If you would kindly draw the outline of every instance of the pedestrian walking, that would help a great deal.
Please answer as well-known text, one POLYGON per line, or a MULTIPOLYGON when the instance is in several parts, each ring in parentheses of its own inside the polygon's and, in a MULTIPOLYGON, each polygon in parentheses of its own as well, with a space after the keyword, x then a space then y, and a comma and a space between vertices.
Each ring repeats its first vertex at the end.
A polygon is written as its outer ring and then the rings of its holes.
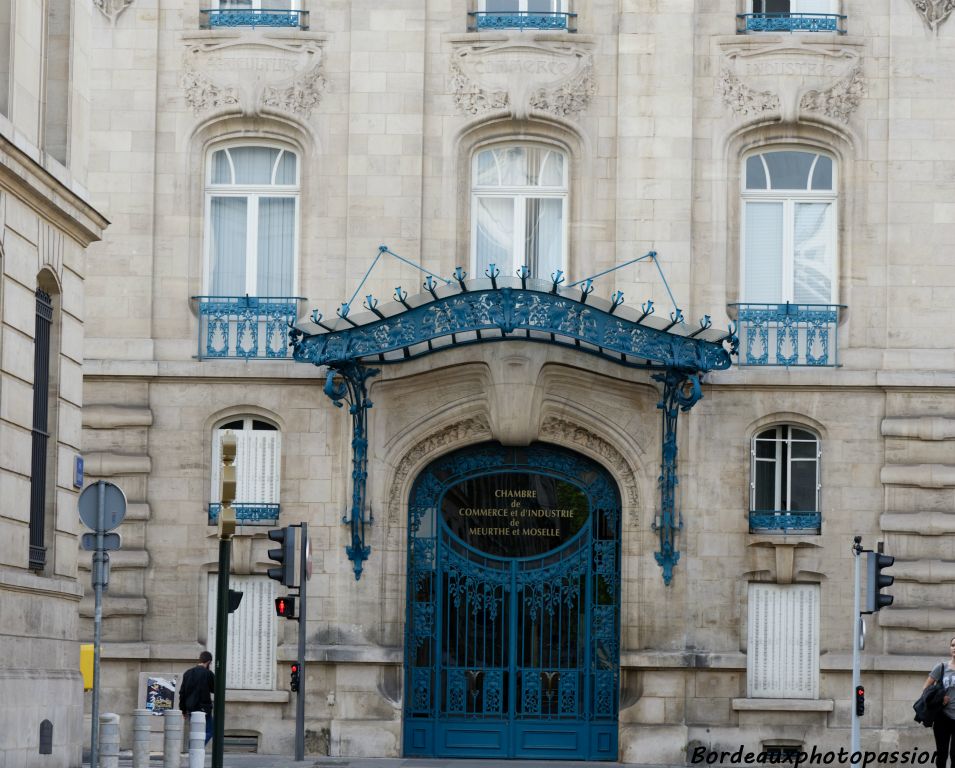
POLYGON ((205 740, 207 744, 213 735, 212 697, 215 687, 215 677, 210 668, 213 658, 211 652, 204 651, 200 654, 198 663, 184 673, 181 684, 179 701, 181 710, 187 722, 191 713, 200 711, 205 713, 206 731, 205 740))
POLYGON ((946 762, 948 758, 951 768, 955 768, 955 636, 950 641, 949 658, 938 663, 931 671, 924 685, 923 690, 938 682, 942 683, 944 694, 942 711, 934 721, 933 728, 936 744, 936 768, 946 768, 946 762))

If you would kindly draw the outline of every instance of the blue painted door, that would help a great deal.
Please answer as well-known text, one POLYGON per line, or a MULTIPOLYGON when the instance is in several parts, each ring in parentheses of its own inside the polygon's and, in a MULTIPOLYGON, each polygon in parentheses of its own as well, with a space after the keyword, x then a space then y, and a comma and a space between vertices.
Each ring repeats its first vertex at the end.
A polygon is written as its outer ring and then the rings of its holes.
POLYGON ((619 678, 619 550, 620 494, 605 468, 573 452, 540 443, 519 449, 487 444, 452 453, 433 462, 417 478, 410 498, 404 747, 405 755, 464 757, 615 760, 617 756, 617 717, 619 678))

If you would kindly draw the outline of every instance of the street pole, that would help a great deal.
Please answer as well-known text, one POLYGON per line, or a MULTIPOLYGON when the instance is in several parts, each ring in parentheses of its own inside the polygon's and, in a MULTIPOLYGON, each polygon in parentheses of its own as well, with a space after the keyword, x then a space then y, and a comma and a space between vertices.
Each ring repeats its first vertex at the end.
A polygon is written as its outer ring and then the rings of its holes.
POLYGON ((852 614, 853 626, 852 641, 853 645, 852 670, 852 688, 850 696, 851 722, 851 736, 850 755, 858 752, 860 748, 860 724, 856 706, 856 691, 861 682, 860 667, 860 647, 861 601, 860 597, 861 587, 861 536, 855 536, 852 549, 854 560, 854 608, 852 614))
POLYGON ((306 561, 308 553, 308 525, 303 522, 301 526, 299 589, 300 607, 298 625, 298 647, 297 654, 299 666, 299 689, 297 693, 296 710, 295 761, 304 761, 304 726, 306 670, 305 666, 307 613, 306 586, 308 580, 307 565, 306 561))
POLYGON ((96 547, 93 556, 94 618, 94 644, 93 681, 91 721, 90 768, 99 768, 99 740, 98 736, 99 714, 101 626, 102 626, 102 595, 105 553, 103 537, 104 536, 106 484, 100 479, 97 483, 97 506, 96 547))
POLYGON ((221 436, 221 454, 222 458, 219 527, 219 554, 217 588, 217 609, 215 663, 215 679, 213 709, 213 737, 212 768, 223 768, 225 703, 227 665, 229 598, 229 581, 231 562, 231 538, 236 528, 236 517, 232 504, 235 498, 236 482, 235 471, 236 441, 231 429, 221 436))

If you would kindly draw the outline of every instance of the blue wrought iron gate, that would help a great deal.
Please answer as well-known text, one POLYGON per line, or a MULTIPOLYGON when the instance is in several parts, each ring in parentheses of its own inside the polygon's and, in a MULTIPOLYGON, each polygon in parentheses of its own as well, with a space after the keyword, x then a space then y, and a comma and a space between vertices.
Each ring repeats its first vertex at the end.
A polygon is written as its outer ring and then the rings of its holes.
POLYGON ((462 450, 434 461, 417 477, 410 498, 404 747, 405 755, 557 759, 616 759, 619 676, 620 496, 616 484, 604 467, 571 451, 539 443, 520 449, 488 444, 462 450))

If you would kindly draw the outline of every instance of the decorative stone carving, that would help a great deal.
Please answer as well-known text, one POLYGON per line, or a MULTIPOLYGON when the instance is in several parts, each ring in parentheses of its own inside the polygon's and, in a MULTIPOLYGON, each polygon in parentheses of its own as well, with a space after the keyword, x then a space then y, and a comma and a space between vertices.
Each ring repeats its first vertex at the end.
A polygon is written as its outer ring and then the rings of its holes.
POLYGON ((802 96, 799 107, 801 111, 811 111, 818 112, 847 124, 850 116, 859 106, 865 94, 865 82, 860 64, 857 64, 850 74, 825 91, 809 91, 802 96))
POLYGON ((287 38, 277 35, 249 37, 241 34, 228 37, 186 37, 188 49, 184 56, 181 80, 186 102, 195 114, 225 109, 253 116, 269 111, 287 112, 307 119, 319 103, 326 84, 323 66, 321 42, 316 36, 287 38))
POLYGON ((547 416, 540 427, 540 438, 572 448, 582 448, 602 458, 607 465, 613 470, 618 480, 622 483, 624 495, 623 504, 632 511, 628 522, 635 528, 639 526, 639 493, 635 477, 629 464, 617 448, 600 436, 580 425, 554 416, 547 416))
POLYGON ((723 101, 736 116, 748 118, 758 117, 775 118, 794 123, 803 112, 814 112, 845 123, 861 102, 865 89, 860 56, 861 46, 853 41, 841 41, 834 46, 831 41, 823 43, 798 37, 782 42, 749 38, 722 44, 723 56, 717 90, 723 101))
POLYGON ((926 24, 933 32, 937 33, 941 24, 945 22, 955 9, 955 0, 913 0, 913 5, 926 24))
POLYGON ((115 23, 118 16, 132 4, 133 0, 94 0, 94 4, 109 20, 111 24, 115 23))
POLYGON ((562 42, 506 40, 502 42, 457 43, 451 60, 449 85, 459 109, 463 114, 476 115, 507 109, 515 119, 526 119, 531 111, 544 113, 559 117, 569 117, 583 112, 589 105, 596 91, 591 45, 579 42, 569 43, 562 42))
POLYGON ((737 116, 750 117, 766 113, 773 113, 779 110, 779 97, 771 91, 756 91, 746 85, 731 71, 725 67, 721 70, 720 78, 718 82, 718 91, 723 101, 737 116))
POLYGON ((419 466, 424 458, 438 454, 444 447, 457 445, 467 441, 472 442, 477 438, 490 438, 491 432, 490 425, 485 415, 481 414, 448 425, 429 435, 412 447, 402 458, 395 471, 388 496, 388 522, 392 524, 397 522, 402 504, 406 501, 402 496, 407 478, 412 468, 419 466))

